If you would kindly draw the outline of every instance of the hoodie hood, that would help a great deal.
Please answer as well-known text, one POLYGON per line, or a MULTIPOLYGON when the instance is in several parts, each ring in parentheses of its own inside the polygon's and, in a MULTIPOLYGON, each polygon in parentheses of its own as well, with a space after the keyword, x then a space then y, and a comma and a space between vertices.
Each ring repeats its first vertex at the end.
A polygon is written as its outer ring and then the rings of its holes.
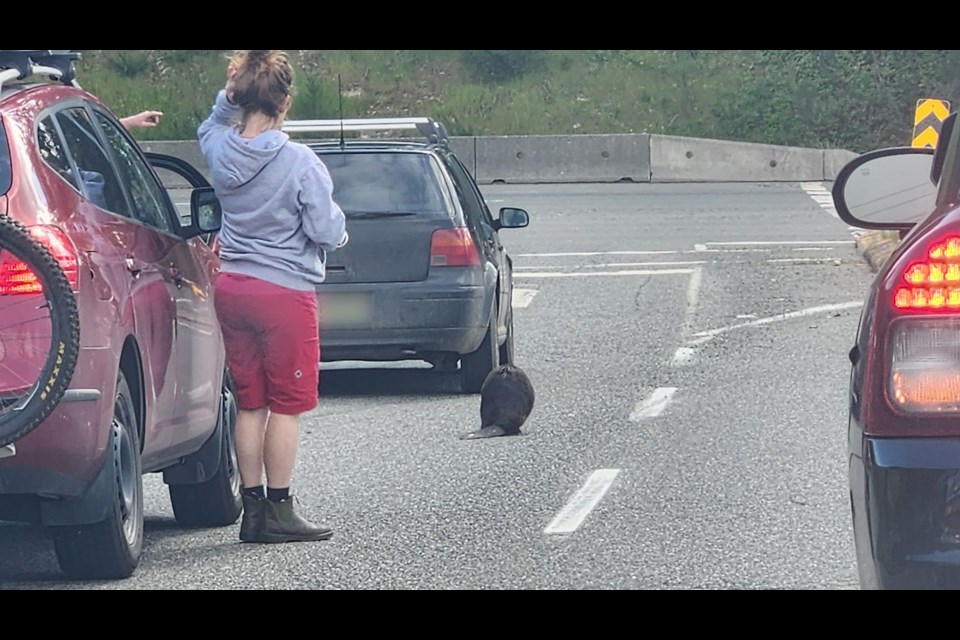
POLYGON ((231 131, 226 138, 223 151, 218 158, 217 174, 223 176, 224 182, 222 186, 228 189, 235 189, 245 185, 262 171, 265 166, 275 159, 289 139, 288 134, 279 130, 271 130, 251 139, 244 139, 237 131, 231 131))

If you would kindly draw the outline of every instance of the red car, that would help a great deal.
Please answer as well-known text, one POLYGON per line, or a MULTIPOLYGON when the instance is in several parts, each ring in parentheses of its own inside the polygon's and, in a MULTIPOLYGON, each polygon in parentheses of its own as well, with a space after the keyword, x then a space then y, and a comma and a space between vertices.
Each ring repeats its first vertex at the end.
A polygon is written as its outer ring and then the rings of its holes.
MULTIPOLYGON (((196 526, 226 526, 237 522, 242 506, 233 439, 236 412, 211 292, 220 261, 206 242, 219 225, 219 207, 202 173, 177 158, 145 154, 105 104, 76 84, 74 55, 43 51, 0 51, 0 213, 28 226, 51 250, 71 283, 79 310, 80 332, 79 358, 70 387, 54 413, 27 435, 0 450, 0 520, 41 524, 51 532, 61 570, 74 578, 123 578, 132 575, 140 561, 143 538, 143 473, 163 473, 178 522, 196 526), (193 187, 190 217, 182 215, 167 190, 174 178, 193 187)), ((0 333, 1 355, 18 348, 18 330, 6 328, 0 333)), ((0 391, 17 387, 16 372, 0 360, 0 391)))
POLYGON ((960 587, 960 133, 955 112, 944 121, 937 149, 911 147, 883 149, 867 153, 850 162, 838 175, 833 192, 838 213, 848 224, 868 229, 899 231, 903 240, 878 272, 865 300, 857 338, 850 355, 852 366, 849 397, 848 460, 851 513, 861 586, 866 589, 955 589, 960 587))

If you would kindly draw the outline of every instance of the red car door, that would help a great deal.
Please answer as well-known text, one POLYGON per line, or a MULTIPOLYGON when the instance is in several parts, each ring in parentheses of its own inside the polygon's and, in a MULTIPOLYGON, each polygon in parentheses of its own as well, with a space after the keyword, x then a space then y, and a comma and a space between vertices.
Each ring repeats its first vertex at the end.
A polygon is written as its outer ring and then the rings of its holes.
POLYGON ((92 222, 89 257, 107 285, 99 296, 115 300, 122 319, 132 316, 133 334, 139 347, 144 381, 144 465, 150 464, 154 452, 166 450, 173 443, 175 433, 182 432, 186 417, 178 411, 177 402, 181 380, 177 359, 180 339, 177 330, 177 291, 173 264, 180 239, 163 232, 162 223, 144 203, 148 195, 118 170, 117 152, 95 120, 89 107, 81 103, 59 111, 55 117, 85 200, 83 219, 92 222))
POLYGON ((224 368, 222 340, 213 302, 211 273, 204 253, 208 251, 202 240, 195 238, 188 241, 181 237, 181 219, 166 189, 138 147, 107 114, 96 110, 95 116, 103 130, 115 156, 118 173, 130 192, 135 215, 153 232, 146 256, 156 267, 173 302, 174 340, 175 397, 171 411, 174 421, 183 427, 171 432, 170 445, 175 450, 181 448, 190 449, 208 438, 217 421, 224 368))

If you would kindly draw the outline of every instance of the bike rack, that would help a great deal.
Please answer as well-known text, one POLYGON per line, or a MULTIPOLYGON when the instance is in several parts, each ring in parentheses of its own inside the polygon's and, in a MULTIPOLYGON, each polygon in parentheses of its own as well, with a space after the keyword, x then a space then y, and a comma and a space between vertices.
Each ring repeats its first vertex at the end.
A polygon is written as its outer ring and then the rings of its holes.
POLYGON ((77 52, 52 50, 0 50, 0 90, 4 83, 16 80, 24 80, 29 77, 47 75, 52 80, 61 82, 66 85, 77 87, 75 62, 81 58, 81 54, 77 52))
POLYGON ((428 117, 412 117, 410 118, 353 119, 338 120, 293 120, 285 122, 282 130, 289 133, 331 133, 383 131, 418 130, 430 144, 449 145, 449 139, 446 129, 442 124, 428 117))

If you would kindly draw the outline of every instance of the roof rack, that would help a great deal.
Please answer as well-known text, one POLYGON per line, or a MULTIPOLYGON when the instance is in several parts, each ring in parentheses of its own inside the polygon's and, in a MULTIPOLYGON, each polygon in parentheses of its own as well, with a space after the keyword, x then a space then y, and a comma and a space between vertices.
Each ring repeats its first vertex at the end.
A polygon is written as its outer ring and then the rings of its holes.
POLYGON ((81 53, 65 50, 0 50, 0 89, 5 82, 16 80, 22 80, 35 75, 45 75, 66 85, 77 86, 75 62, 81 58, 81 53))
POLYGON ((417 130, 432 144, 448 145, 449 139, 445 126, 429 117, 404 118, 325 120, 291 120, 284 123, 283 130, 289 133, 336 133, 347 132, 417 130))

